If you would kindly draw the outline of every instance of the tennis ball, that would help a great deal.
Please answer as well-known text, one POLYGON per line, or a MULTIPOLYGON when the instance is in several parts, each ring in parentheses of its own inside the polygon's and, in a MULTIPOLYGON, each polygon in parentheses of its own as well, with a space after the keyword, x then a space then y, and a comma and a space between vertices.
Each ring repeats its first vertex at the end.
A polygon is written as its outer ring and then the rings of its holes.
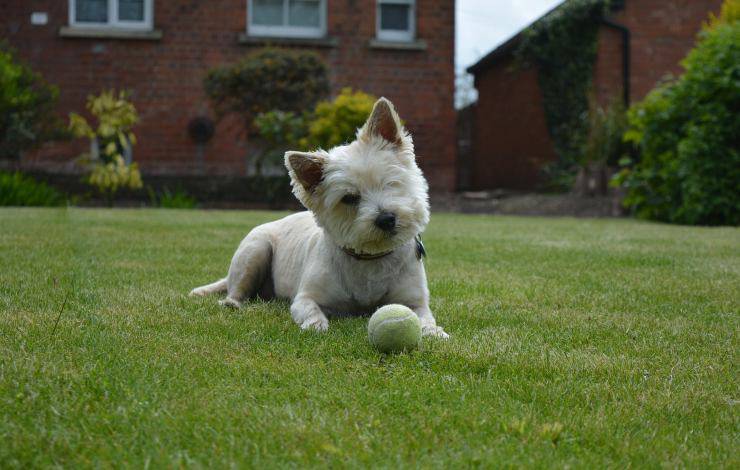
POLYGON ((412 310, 405 306, 397 304, 390 304, 379 308, 371 317, 368 324, 368 333, 370 342, 380 351, 386 353, 393 353, 417 348, 421 340, 422 332, 421 325, 417 315, 412 310))

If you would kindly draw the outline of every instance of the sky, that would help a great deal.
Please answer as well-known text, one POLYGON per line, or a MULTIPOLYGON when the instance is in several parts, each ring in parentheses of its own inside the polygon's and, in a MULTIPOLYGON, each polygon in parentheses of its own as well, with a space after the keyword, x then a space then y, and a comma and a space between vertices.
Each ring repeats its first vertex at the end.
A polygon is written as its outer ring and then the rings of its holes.
POLYGON ((458 71, 472 64, 526 26, 564 0, 456 0, 456 67, 458 71))

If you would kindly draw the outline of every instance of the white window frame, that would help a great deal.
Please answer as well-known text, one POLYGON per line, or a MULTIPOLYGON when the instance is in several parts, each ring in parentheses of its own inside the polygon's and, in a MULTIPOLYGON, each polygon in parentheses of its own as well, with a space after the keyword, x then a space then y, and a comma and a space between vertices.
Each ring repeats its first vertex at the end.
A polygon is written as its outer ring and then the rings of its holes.
POLYGON ((415 40, 416 34, 416 0, 376 0, 376 36, 379 41, 400 42, 411 42, 415 40), (408 13, 409 17, 408 19, 409 29, 405 31, 397 30, 385 30, 381 29, 381 4, 400 4, 409 6, 408 13))
POLYGON ((257 25, 253 24, 253 0, 247 0, 247 35, 261 37, 313 38, 318 38, 325 37, 327 33, 327 0, 318 0, 319 6, 319 26, 315 28, 311 27, 288 26, 289 4, 289 0, 283 0, 283 25, 257 25))
POLYGON ((76 20, 76 10, 75 5, 77 0, 69 0, 69 25, 76 28, 94 28, 98 29, 102 28, 109 29, 134 30, 153 30, 153 0, 144 0, 144 21, 118 20, 118 13, 119 0, 107 0, 107 10, 108 22, 89 22, 76 20))

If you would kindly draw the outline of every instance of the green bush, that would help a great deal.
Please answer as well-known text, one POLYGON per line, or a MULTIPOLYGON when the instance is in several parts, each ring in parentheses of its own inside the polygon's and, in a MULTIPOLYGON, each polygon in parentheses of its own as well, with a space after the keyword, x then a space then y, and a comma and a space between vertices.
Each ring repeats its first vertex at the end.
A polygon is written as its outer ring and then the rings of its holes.
POLYGON ((592 85, 593 71, 598 49, 598 36, 602 20, 612 9, 613 0, 567 0, 548 14, 525 29, 515 52, 516 58, 521 65, 535 67, 542 96, 547 125, 558 159, 543 168, 546 189, 560 191, 569 189, 588 134, 589 91, 592 85))
POLYGON ((0 206, 61 206, 66 204, 66 198, 62 193, 44 183, 18 172, 12 173, 0 172, 0 206))
POLYGON ((322 148, 326 149, 352 141, 358 128, 362 126, 370 114, 376 98, 361 91, 353 92, 351 88, 344 88, 334 100, 320 102, 315 108, 310 120, 306 137, 301 142, 301 148, 322 148))
POLYGON ((86 181, 103 195, 111 206, 115 194, 121 189, 140 189, 142 185, 141 175, 135 162, 127 163, 124 156, 127 149, 136 144, 136 137, 131 128, 138 122, 138 115, 134 106, 128 99, 128 94, 123 91, 116 94, 112 89, 97 96, 89 94, 86 106, 91 115, 95 117, 94 127, 82 116, 76 113, 70 113, 70 129, 76 137, 89 139, 97 144, 98 151, 96 156, 84 152, 77 160, 87 167, 90 173, 86 181))
POLYGON ((639 158, 635 163, 626 158, 623 162, 625 167, 615 181, 626 188, 627 194, 623 203, 639 217, 676 223, 714 225, 725 224, 738 225, 740 221, 740 151, 737 145, 740 128, 740 22, 735 19, 715 22, 701 33, 700 41, 683 62, 685 74, 677 80, 665 84, 652 91, 643 101, 628 112, 629 128, 624 138, 635 145, 639 153, 639 158))
POLYGON ((172 191, 166 188, 159 192, 155 192, 151 187, 148 187, 149 198, 153 206, 164 208, 181 209, 194 209, 197 205, 197 200, 183 189, 179 189, 172 191))
POLYGON ((251 156, 255 164, 256 174, 261 175, 264 164, 269 164, 282 167, 284 153, 288 150, 300 148, 300 143, 307 133, 307 121, 308 113, 299 113, 274 110, 258 114, 254 120, 254 126, 257 132, 258 141, 256 147, 251 156))
POLYGON ((4 43, 0 42, 0 158, 18 159, 23 151, 37 147, 45 142, 66 137, 61 120, 54 111, 58 95, 57 88, 46 83, 41 76, 16 60, 14 54, 4 43))
POLYGON ((252 157, 255 161, 256 173, 261 175, 261 169, 264 164, 282 165, 282 161, 285 151, 299 149, 306 150, 320 148, 327 149, 353 140, 357 129, 362 126, 372 110, 376 98, 361 91, 354 92, 349 88, 344 88, 336 98, 318 103, 313 110, 301 113, 280 111, 276 110, 258 114, 253 121, 260 142, 252 157))
POLYGON ((617 165, 621 158, 625 156, 629 150, 628 145, 623 141, 623 136, 627 128, 627 118, 624 104, 621 99, 616 99, 605 108, 595 105, 591 106, 588 115, 588 132, 578 162, 581 168, 591 163, 601 163, 613 167, 617 165))
POLYGON ((242 116, 249 131, 253 131, 252 123, 255 116, 274 110, 301 113, 311 108, 329 92, 328 68, 316 53, 290 51, 278 49, 264 49, 248 56, 237 64, 211 69, 204 80, 205 92, 220 115, 235 113, 242 116))

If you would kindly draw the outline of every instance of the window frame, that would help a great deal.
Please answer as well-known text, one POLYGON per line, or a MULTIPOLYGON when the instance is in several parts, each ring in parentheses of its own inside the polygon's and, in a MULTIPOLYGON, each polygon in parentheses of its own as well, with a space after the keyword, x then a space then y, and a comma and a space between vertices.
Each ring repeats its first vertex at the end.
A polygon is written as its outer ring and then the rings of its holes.
POLYGON ((381 41, 392 42, 413 42, 416 38, 416 0, 376 0, 376 38, 381 41), (404 31, 398 30, 385 30, 381 29, 381 4, 394 4, 409 5, 408 16, 409 29, 404 31))
POLYGON ((247 22, 246 35, 252 37, 302 38, 324 38, 327 34, 327 0, 317 0, 319 7, 319 26, 316 28, 311 27, 291 26, 287 25, 289 10, 289 0, 283 0, 283 25, 257 25, 253 24, 253 0, 247 0, 247 22))
POLYGON ((99 22, 77 21, 76 16, 76 4, 77 0, 69 0, 68 4, 69 26, 77 28, 112 29, 121 30, 151 31, 153 28, 153 4, 154 0, 144 0, 144 17, 143 21, 118 20, 119 0, 107 0, 107 12, 108 22, 99 22))

